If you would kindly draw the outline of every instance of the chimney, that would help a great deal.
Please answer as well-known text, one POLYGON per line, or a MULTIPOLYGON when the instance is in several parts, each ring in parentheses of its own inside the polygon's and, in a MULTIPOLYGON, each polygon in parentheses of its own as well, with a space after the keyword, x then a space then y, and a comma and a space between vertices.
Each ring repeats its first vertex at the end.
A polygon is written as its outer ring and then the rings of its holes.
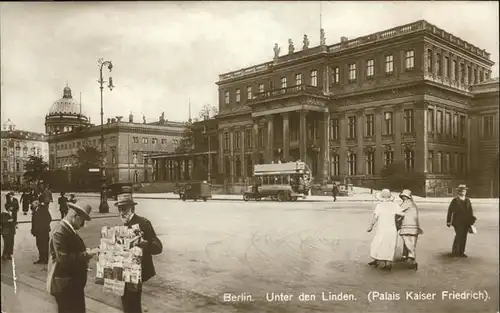
POLYGON ((341 43, 344 43, 348 41, 348 38, 343 36, 341 38, 341 43))

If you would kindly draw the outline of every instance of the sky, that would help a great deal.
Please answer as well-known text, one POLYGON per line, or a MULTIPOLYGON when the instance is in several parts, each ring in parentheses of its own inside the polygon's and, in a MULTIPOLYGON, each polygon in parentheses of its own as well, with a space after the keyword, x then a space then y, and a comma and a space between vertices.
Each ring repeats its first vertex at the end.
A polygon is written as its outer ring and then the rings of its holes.
POLYGON ((274 42, 278 43, 285 52, 288 39, 293 38, 296 47, 301 45, 303 35, 308 34, 312 47, 319 44, 320 11, 328 45, 338 43, 341 36, 355 38, 423 19, 491 53, 491 58, 495 63, 492 76, 498 76, 499 51, 499 2, 321 2, 279 2, 80 2, 0 3, 1 77, 1 123, 11 119, 17 129, 44 132, 44 118, 54 102, 62 97, 63 89, 68 82, 77 101, 81 92, 83 112, 90 116, 93 123, 100 124, 99 71, 97 61, 100 57, 113 62, 113 72, 104 71, 105 78, 112 76, 115 90, 104 89, 104 117, 124 116, 125 121, 131 111, 134 115, 134 119, 141 122, 143 114, 149 122, 157 121, 163 111, 167 120, 183 121, 189 117, 189 102, 193 118, 205 104, 218 106, 216 82, 220 74, 272 60, 274 42))

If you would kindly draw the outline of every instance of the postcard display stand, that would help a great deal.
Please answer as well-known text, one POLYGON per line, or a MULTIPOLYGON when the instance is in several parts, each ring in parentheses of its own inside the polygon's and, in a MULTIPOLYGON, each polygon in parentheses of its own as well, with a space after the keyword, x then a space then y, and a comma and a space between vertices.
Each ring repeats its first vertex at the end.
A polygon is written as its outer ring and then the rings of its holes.
POLYGON ((103 285, 103 291, 122 296, 124 293, 126 284, 128 290, 137 290, 141 281, 141 271, 142 249, 134 245, 141 240, 140 230, 138 225, 134 225, 130 228, 126 226, 102 227, 101 231, 100 248, 99 258, 97 264, 95 284, 103 285))

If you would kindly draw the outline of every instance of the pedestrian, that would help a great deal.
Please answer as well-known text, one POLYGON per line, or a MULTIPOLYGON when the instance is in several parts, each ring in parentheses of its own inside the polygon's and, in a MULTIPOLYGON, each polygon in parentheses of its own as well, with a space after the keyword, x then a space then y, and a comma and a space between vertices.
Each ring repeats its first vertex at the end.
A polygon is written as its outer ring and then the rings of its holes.
POLYGON ((11 214, 14 224, 17 224, 17 217, 19 209, 19 203, 13 191, 10 191, 6 196, 6 202, 5 207, 7 211, 11 214))
POLYGON ((70 199, 68 201, 74 204, 78 201, 77 200, 75 194, 70 194, 70 199))
POLYGON ((27 189, 25 189, 20 199, 22 206, 23 215, 27 215, 27 211, 28 212, 33 199, 32 197, 32 193, 27 189))
POLYGON ((86 313, 84 289, 87 282, 87 275, 89 260, 98 253, 99 248, 87 249, 83 241, 77 232, 80 228, 84 226, 85 221, 91 221, 90 214, 92 209, 90 205, 81 205, 68 203, 68 213, 64 217, 55 227, 50 239, 49 250, 48 274, 46 284, 47 290, 51 295, 55 297, 58 309, 58 313, 86 313))
POLYGON ((6 209, 5 207, 2 207, 0 216, 1 220, 1 225, 0 223, 2 237, 3 239, 3 243, 2 260, 10 260, 12 259, 16 226, 10 213, 6 209))
POLYGON ((60 197, 58 199, 59 209, 61 213, 61 219, 65 218, 64 217, 68 212, 68 200, 65 195, 65 192, 61 192, 60 195, 60 197))
POLYGON ((338 187, 334 181, 332 189, 332 193, 334 201, 335 202, 336 202, 339 189, 338 191, 338 187))
POLYGON ((151 278, 156 275, 152 255, 157 255, 161 253, 163 248, 160 240, 159 240, 151 223, 148 219, 135 214, 135 207, 137 203, 134 202, 133 195, 129 193, 125 194, 119 194, 115 206, 117 206, 120 214, 120 217, 125 226, 131 227, 137 224, 142 234, 142 239, 137 245, 143 250, 142 265, 142 274, 141 272, 142 281, 137 288, 131 288, 134 285, 126 284, 124 294, 122 297, 122 302, 124 313, 142 313, 141 299, 142 291, 142 283, 147 281, 151 278))
POLYGON ((36 239, 36 243, 39 253, 39 259, 32 264, 48 264, 48 249, 50 228, 50 224, 52 220, 50 213, 47 206, 41 205, 38 200, 34 200, 32 204, 34 212, 32 218, 32 224, 31 233, 36 239))
POLYGON ((420 227, 419 218, 419 214, 417 206, 413 200, 411 191, 407 189, 404 189, 399 196, 403 201, 401 205, 402 212, 404 212, 404 218, 402 219, 401 226, 399 233, 403 240, 404 245, 403 248, 403 259, 408 260, 410 264, 408 268, 418 270, 418 264, 416 261, 416 248, 418 236, 423 233, 420 227))
POLYGON ((376 223, 377 227, 376 232, 371 244, 370 255, 374 260, 368 263, 368 264, 375 267, 381 266, 382 269, 389 270, 392 268, 392 263, 394 259, 397 242, 397 238, 396 217, 403 215, 399 206, 394 202, 394 198, 391 194, 390 190, 384 188, 377 197, 381 202, 377 204, 373 214, 373 218, 367 231, 371 232, 376 223))
POLYGON ((447 227, 453 226, 455 231, 455 236, 452 248, 452 255, 458 257, 467 257, 465 251, 467 236, 472 226, 475 222, 476 218, 474 215, 470 199, 467 196, 468 187, 464 184, 460 184, 457 188, 457 196, 453 198, 449 206, 447 216, 447 222, 446 220, 447 227))

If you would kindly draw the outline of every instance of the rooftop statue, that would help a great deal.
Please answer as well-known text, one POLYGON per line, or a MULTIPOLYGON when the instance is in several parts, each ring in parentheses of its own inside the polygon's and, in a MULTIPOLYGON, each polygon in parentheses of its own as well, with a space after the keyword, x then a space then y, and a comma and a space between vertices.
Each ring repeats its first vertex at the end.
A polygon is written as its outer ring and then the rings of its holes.
POLYGON ((294 45, 292 39, 289 39, 288 42, 289 46, 288 47, 289 52, 288 50, 289 55, 290 54, 294 53, 294 45))
POLYGON ((277 43, 275 43, 274 47, 273 51, 274 49, 274 59, 278 59, 279 58, 280 48, 277 43))
POLYGON ((305 34, 303 38, 303 50, 305 50, 309 48, 309 40, 307 35, 305 34))

